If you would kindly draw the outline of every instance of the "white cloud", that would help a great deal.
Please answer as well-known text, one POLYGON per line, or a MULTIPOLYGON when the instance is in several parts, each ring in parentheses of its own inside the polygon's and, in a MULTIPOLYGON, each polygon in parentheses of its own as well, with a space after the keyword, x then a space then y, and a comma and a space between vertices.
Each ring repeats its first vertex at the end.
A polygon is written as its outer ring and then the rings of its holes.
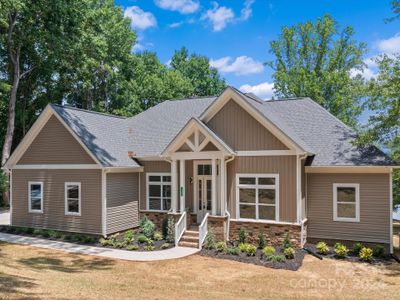
POLYGON ((173 11, 177 11, 182 14, 188 14, 193 13, 198 10, 200 6, 198 1, 192 0, 154 0, 155 4, 161 8, 164 9, 173 11))
POLYGON ((226 56, 216 60, 210 59, 210 65, 218 69, 222 73, 233 73, 236 75, 242 75, 257 74, 263 72, 264 68, 263 63, 257 61, 250 57, 246 56, 240 56, 233 60, 231 56, 226 56))
POLYGON ((398 34, 396 34, 396 35, 388 39, 380 40, 378 41, 377 46, 380 51, 386 54, 392 54, 400 52, 400 35, 398 34))
POLYGON ((157 26, 157 22, 155 17, 152 13, 143 11, 140 7, 136 6, 130 6, 132 7, 127 7, 125 11, 124 12, 124 16, 130 18, 131 20, 131 26, 136 29, 139 29, 144 30, 148 28, 155 27, 157 26))
POLYGON ((208 10, 202 15, 201 20, 207 20, 212 23, 213 31, 217 32, 222 30, 226 27, 228 23, 234 21, 235 14, 234 13, 232 9, 224 6, 219 6, 217 2, 213 2, 213 8, 208 10))
POLYGON ((242 85, 239 89, 243 92, 248 93, 252 93, 259 97, 263 99, 269 99, 273 97, 274 93, 273 91, 274 85, 273 83, 265 82, 257 85, 253 85, 253 86, 248 84, 242 85))
POLYGON ((250 18, 252 14, 252 9, 251 7, 254 2, 254 0, 246 0, 244 4, 244 6, 241 11, 241 14, 240 19, 242 20, 246 20, 250 18))
POLYGON ((177 28, 183 25, 184 24, 183 20, 182 22, 175 22, 168 25, 169 28, 177 28))

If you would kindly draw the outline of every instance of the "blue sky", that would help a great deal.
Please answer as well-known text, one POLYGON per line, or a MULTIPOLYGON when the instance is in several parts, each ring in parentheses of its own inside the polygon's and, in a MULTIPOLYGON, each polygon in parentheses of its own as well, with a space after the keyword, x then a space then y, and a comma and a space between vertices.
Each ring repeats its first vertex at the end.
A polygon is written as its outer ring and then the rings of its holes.
POLYGON ((212 65, 218 68, 229 84, 246 91, 251 91, 263 98, 271 98, 273 85, 271 77, 272 71, 269 67, 263 66, 263 62, 274 59, 269 53, 269 42, 277 37, 282 26, 291 25, 309 20, 314 21, 325 13, 331 14, 341 26, 350 25, 355 28, 355 39, 367 43, 369 51, 365 58, 368 68, 363 72, 366 78, 374 77, 376 70, 372 58, 381 53, 392 53, 400 50, 400 36, 397 36, 399 22, 385 24, 384 19, 392 15, 389 0, 377 0, 373 1, 363 0, 316 0, 312 1, 276 0, 229 0, 206 1, 192 0, 116 0, 117 4, 123 7, 126 16, 132 18, 132 27, 137 31, 139 40, 133 51, 149 50, 157 53, 162 63, 167 63, 175 50, 185 46, 192 52, 209 56, 212 65))

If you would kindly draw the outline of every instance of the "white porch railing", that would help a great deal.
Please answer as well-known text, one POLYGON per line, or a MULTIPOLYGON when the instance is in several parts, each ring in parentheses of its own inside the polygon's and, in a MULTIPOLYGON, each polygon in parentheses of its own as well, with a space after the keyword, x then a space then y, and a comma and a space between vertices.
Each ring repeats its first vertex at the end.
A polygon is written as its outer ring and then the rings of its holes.
POLYGON ((230 220, 231 216, 229 212, 226 210, 225 212, 227 216, 227 224, 226 235, 225 240, 227 241, 229 240, 230 224, 230 220))
POLYGON ((206 213, 206 214, 203 219, 199 227, 199 249, 203 248, 202 247, 202 245, 207 235, 208 231, 208 219, 209 213, 206 213))
POLYGON ((187 227, 186 212, 185 210, 180 217, 178 221, 175 225, 175 246, 177 246, 179 242, 187 227))

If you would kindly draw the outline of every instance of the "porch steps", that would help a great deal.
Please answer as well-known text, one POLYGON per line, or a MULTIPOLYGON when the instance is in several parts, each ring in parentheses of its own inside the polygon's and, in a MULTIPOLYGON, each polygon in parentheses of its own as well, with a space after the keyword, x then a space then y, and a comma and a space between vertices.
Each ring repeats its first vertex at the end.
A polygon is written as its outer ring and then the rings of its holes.
POLYGON ((199 246, 199 232, 191 228, 191 230, 186 230, 181 238, 179 242, 179 246, 186 247, 194 248, 198 248, 199 246))

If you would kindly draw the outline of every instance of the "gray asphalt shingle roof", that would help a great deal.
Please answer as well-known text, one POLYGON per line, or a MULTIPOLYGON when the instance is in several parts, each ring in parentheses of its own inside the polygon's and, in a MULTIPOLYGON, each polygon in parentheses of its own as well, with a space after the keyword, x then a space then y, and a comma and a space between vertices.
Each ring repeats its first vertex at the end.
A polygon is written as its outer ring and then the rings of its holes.
MULTIPOLYGON (((203 97, 181 100, 165 101, 131 118, 123 118, 55 105, 52 106, 102 164, 109 167, 140 166, 137 162, 128 157, 128 151, 133 151, 137 157, 150 156, 159 156, 173 139, 191 118, 198 118, 212 103, 217 97, 203 97)), ((345 125, 315 102, 308 98, 302 98, 287 100, 279 100, 263 101, 254 95, 241 93, 248 102, 265 117, 273 123, 291 139, 304 150, 315 155, 312 165, 325 166, 333 165, 337 166, 362 165, 394 165, 394 162, 376 147, 369 147, 361 150, 352 144, 355 137, 354 131, 345 125)))

